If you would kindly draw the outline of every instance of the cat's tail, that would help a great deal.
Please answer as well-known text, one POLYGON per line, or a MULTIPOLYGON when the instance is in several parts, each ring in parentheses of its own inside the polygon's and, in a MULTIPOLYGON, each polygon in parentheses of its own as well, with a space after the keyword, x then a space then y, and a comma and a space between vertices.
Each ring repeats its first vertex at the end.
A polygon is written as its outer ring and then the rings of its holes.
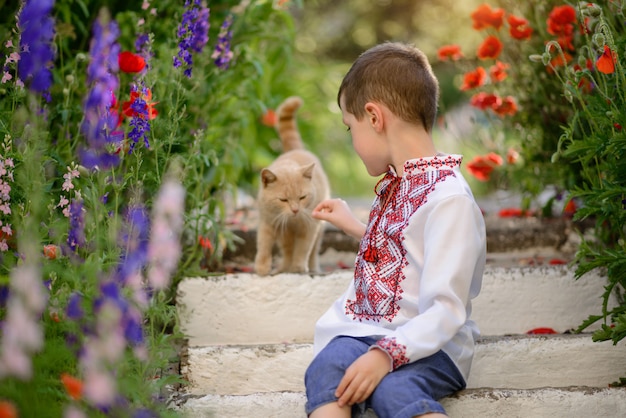
POLYGON ((294 149, 302 149, 304 146, 297 125, 295 116, 297 109, 301 106, 303 102, 301 98, 296 96, 291 96, 283 101, 276 111, 277 119, 275 127, 278 133, 282 143, 283 153, 294 149))

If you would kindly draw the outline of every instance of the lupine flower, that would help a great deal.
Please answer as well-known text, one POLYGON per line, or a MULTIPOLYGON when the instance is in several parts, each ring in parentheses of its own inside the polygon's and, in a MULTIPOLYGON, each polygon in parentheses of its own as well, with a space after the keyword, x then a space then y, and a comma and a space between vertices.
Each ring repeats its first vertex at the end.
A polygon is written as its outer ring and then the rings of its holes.
POLYGON ((63 413, 63 418, 86 418, 86 416, 84 412, 74 405, 68 405, 65 409, 63 413))
POLYGON ((209 9, 205 7, 200 8, 200 0, 186 0, 181 23, 178 27, 177 34, 179 41, 179 51, 177 55, 173 57, 173 65, 177 68, 184 67, 184 74, 190 79, 192 72, 193 60, 192 51, 200 53, 208 40, 209 18, 209 9))
POLYGON ((38 93, 43 93, 49 101, 49 89, 52 84, 52 74, 50 70, 51 64, 54 60, 54 52, 52 44, 54 33, 54 20, 50 15, 54 5, 54 0, 27 0, 24 5, 18 17, 18 26, 21 32, 20 39, 20 60, 18 64, 18 72, 21 79, 28 82, 31 90, 38 93))
POLYGON ((77 320, 82 318, 84 314, 81 306, 82 300, 82 296, 78 293, 74 292, 70 297, 67 305, 66 312, 67 317, 72 320, 77 320))
POLYGON ((143 139, 144 147, 150 148, 148 136, 151 129, 149 119, 156 117, 156 109, 153 108, 153 103, 149 103, 144 99, 152 96, 150 90, 143 87, 141 93, 135 91, 131 92, 131 101, 123 103, 124 115, 130 115, 131 119, 129 123, 132 128, 127 137, 131 140, 128 152, 130 155, 138 142, 143 139))
POLYGON ((68 234, 67 243, 69 247, 72 251, 76 252, 78 248, 84 246, 85 242, 84 229, 84 217, 83 204, 82 200, 73 200, 69 207, 70 229, 68 234))
POLYGON ((12 227, 10 223, 11 217, 10 199, 11 185, 14 180, 13 176, 14 164, 13 159, 9 156, 12 149, 11 137, 7 134, 2 145, 4 155, 0 155, 0 252, 4 252, 8 250, 10 241, 13 234, 12 227), (6 219, 3 219, 6 215, 6 219))
POLYGON ((148 250, 149 266, 147 277, 150 285, 155 289, 163 289, 167 287, 171 276, 174 272, 178 263, 181 253, 180 235, 183 227, 183 218, 185 191, 181 184, 171 179, 166 179, 161 186, 160 190, 154 205, 151 235, 148 250))
POLYGON ((78 171, 78 167, 75 162, 70 165, 72 166, 67 166, 67 173, 63 174, 64 182, 62 186, 62 190, 68 192, 73 189, 74 189, 74 185, 72 180, 80 177, 80 172, 78 171))
POLYGON ((218 37, 218 41, 211 57, 216 61, 214 61, 217 67, 223 70, 227 69, 234 53, 230 49, 230 45, 232 37, 232 32, 230 29, 233 19, 233 15, 228 15, 222 25, 218 37))
POLYGON ((125 283, 127 278, 139 271, 147 264, 148 244, 150 225, 150 221, 144 208, 140 206, 130 208, 126 216, 126 231, 123 238, 125 246, 122 257, 117 269, 116 278, 119 283, 125 283))
POLYGON ((91 88, 84 105, 85 116, 81 128, 81 132, 87 140, 88 146, 80 150, 82 164, 89 169, 97 168, 106 169, 118 164, 119 159, 116 155, 109 152, 107 148, 110 144, 121 142, 124 137, 114 130, 118 124, 118 117, 116 113, 111 111, 114 103, 114 97, 113 92, 117 89, 118 81, 116 74, 118 70, 118 58, 120 48, 116 41, 119 33, 116 23, 112 21, 104 26, 101 17, 94 22, 90 53, 91 60, 88 68, 87 81, 91 88))
MULTIPOLYGON (((2 77, 0 83, 4 84, 13 79, 13 76, 10 71, 11 71, 12 67, 16 67, 17 62, 20 60, 20 55, 18 51, 14 51, 5 57, 5 61, 2 70, 2 77)), ((13 42, 10 38, 5 44, 5 48, 14 48, 13 42)))
POLYGON ((40 270, 33 257, 26 257, 25 262, 11 271, 11 296, 7 303, 6 314, 0 345, 0 378, 7 376, 13 376, 25 380, 32 377, 32 364, 30 355, 42 348, 44 339, 40 318, 45 309, 47 302, 47 294, 41 280, 40 270))

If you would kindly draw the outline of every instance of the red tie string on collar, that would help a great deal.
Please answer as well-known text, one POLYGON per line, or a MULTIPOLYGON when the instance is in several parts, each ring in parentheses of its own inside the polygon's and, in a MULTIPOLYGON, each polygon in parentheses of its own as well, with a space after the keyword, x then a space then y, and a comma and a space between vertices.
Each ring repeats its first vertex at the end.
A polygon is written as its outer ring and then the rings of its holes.
POLYGON ((370 233, 367 247, 364 252, 363 255, 364 260, 371 263, 378 261, 378 250, 374 244, 375 233, 390 201, 392 201, 397 188, 400 183, 401 178, 396 176, 389 172, 376 184, 375 191, 380 198, 382 205, 380 212, 370 231, 370 233))

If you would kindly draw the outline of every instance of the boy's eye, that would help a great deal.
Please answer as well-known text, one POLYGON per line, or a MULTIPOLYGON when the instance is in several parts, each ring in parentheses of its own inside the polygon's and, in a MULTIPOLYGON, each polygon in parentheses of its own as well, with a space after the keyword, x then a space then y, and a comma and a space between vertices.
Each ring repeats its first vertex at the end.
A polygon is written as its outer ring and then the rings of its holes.
POLYGON ((282 202, 287 202, 288 200, 289 199, 282 198, 278 199, 282 202))
POLYGON ((302 195, 304 196, 300 196, 300 200, 302 200, 306 199, 306 195, 302 195))

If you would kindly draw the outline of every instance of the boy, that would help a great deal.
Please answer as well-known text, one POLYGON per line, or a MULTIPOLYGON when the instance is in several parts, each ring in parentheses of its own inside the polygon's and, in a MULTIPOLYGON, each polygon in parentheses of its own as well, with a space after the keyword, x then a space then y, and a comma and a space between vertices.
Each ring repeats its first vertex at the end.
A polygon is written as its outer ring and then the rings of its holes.
POLYGON ((306 411, 311 418, 349 417, 371 407, 378 417, 446 417, 445 412, 438 400, 465 388, 479 328, 470 319, 471 301, 480 291, 486 253, 485 227, 483 217, 459 169, 462 156, 437 154, 431 135, 436 115, 439 93, 438 82, 425 56, 420 50, 404 44, 388 42, 371 48, 359 56, 343 80, 338 93, 343 122, 351 133, 353 146, 371 176, 386 175, 379 181, 367 226, 356 219, 345 202, 339 199, 325 200, 314 209, 313 217, 330 222, 348 234, 360 239, 354 278, 348 289, 317 322, 314 342, 315 356, 305 375, 307 398, 306 411))

